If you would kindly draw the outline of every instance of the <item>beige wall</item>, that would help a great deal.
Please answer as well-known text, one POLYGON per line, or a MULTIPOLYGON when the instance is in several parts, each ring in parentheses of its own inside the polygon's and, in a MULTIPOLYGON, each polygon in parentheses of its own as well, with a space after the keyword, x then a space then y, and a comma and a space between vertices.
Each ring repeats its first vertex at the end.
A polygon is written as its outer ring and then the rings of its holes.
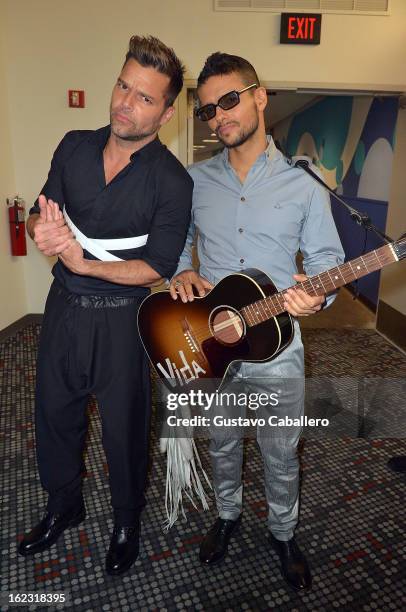
MULTIPOLYGON (((56 144, 68 129, 94 128, 107 123, 110 91, 122 61, 130 35, 134 33, 152 33, 174 47, 187 65, 187 79, 195 79, 207 54, 218 49, 246 56, 257 68, 262 79, 268 83, 313 86, 322 84, 350 88, 406 89, 405 61, 406 57, 406 0, 391 0, 392 15, 388 17, 323 15, 322 45, 315 47, 282 46, 278 44, 279 15, 268 13, 214 13, 212 0, 75 0, 0 0, 9 10, 6 45, 7 51, 6 59, 10 128, 16 189, 30 202, 34 200, 45 180, 51 156, 56 144), (86 108, 82 110, 66 108, 66 97, 68 88, 81 88, 86 90, 86 108)), ((23 263, 26 281, 28 312, 41 312, 50 279, 50 263, 30 246, 29 258, 23 263)), ((182 159, 186 120, 185 95, 181 101, 182 109, 163 133, 163 139, 182 159)))
POLYGON ((4 94, 7 90, 4 55, 4 29, 6 22, 6 6, 0 3, 0 132, 0 259, 1 298, 0 303, 0 330, 4 328, 27 313, 26 293, 25 291, 23 258, 14 257, 10 256, 10 243, 7 210, 5 205, 6 197, 15 195, 15 185, 13 161, 11 149, 10 126, 8 99, 4 94))
MULTIPOLYGON (((394 159, 392 179, 392 184, 386 229, 386 233, 393 238, 398 238, 400 234, 406 232, 406 109, 400 109, 398 114, 397 135, 394 152, 394 159)), ((391 265, 382 271, 379 297, 387 304, 406 316, 406 261, 391 265)))

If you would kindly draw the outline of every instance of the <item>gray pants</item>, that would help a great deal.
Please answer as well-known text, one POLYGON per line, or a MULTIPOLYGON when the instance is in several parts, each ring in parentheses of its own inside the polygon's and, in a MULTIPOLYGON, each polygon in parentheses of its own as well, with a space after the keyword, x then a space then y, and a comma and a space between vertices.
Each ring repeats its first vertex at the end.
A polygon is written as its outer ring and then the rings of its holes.
MULTIPOLYGON (((280 540, 288 540, 292 537, 298 520, 299 500, 299 462, 297 454, 297 447, 302 428, 297 426, 283 427, 266 427, 257 427, 257 440, 264 463, 266 497, 268 506, 268 526, 273 535, 280 540)), ((300 418, 304 410, 304 360, 299 325, 295 321, 295 335, 291 344, 273 361, 261 364, 242 363, 238 368, 231 371, 233 390, 240 381, 245 393, 268 393, 276 387, 280 392, 278 405, 274 407, 267 407, 265 413, 281 417, 300 418)), ((218 512, 221 518, 235 520, 242 511, 242 481, 243 437, 236 435, 235 431, 227 434, 224 428, 219 431, 212 431, 209 451, 212 459, 213 481, 218 512)))

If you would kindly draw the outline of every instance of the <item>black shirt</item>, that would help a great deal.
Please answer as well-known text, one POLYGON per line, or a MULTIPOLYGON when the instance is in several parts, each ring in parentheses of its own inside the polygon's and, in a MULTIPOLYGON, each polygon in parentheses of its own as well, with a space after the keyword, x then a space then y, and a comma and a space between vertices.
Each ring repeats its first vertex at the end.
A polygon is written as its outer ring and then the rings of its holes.
MULTIPOLYGON (((157 138, 132 155, 129 164, 124 168, 106 185, 103 159, 103 150, 110 135, 110 125, 94 131, 73 131, 66 134, 54 153, 48 178, 41 192, 47 197, 57 202, 62 209, 64 205, 69 216, 78 229, 90 239, 113 239, 134 237, 149 234, 147 242, 143 247, 111 253, 124 260, 141 259, 147 263, 163 277, 171 277, 175 271, 183 248, 190 219, 193 185, 192 180, 182 165, 157 138)), ((82 295, 106 295, 127 296, 148 294, 149 290, 143 287, 123 285, 73 273, 58 260, 52 271, 55 278, 70 292, 82 295)), ((29 214, 40 213, 37 199, 29 214)), ((92 255, 84 250, 85 259, 97 259, 92 255)))

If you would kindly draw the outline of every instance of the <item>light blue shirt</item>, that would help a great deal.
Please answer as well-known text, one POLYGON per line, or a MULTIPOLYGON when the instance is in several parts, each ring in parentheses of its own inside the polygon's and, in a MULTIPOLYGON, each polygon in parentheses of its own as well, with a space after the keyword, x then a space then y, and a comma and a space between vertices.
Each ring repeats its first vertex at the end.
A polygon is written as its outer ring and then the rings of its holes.
MULTIPOLYGON (((268 148, 256 159, 243 184, 230 164, 226 147, 221 153, 210 159, 190 166, 188 170, 194 182, 192 218, 185 246, 176 273, 192 267, 192 247, 197 230, 197 248, 200 265, 200 274, 215 284, 226 275, 248 268, 258 268, 269 275, 278 289, 282 290, 294 284, 293 274, 297 273, 296 256, 299 249, 303 253, 305 274, 312 276, 342 263, 344 259, 344 254, 331 212, 329 197, 323 188, 313 181, 303 170, 290 166, 270 138, 268 148)), ((329 296, 329 304, 335 296, 329 296)))

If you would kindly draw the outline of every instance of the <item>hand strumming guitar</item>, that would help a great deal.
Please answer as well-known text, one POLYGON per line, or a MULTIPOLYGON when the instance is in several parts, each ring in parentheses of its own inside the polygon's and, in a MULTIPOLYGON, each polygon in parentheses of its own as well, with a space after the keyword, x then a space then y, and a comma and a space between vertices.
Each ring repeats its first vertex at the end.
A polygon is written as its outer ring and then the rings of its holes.
POLYGON ((179 295, 181 299, 184 303, 194 300, 193 286, 196 289, 200 297, 204 297, 208 290, 212 289, 213 285, 206 279, 193 270, 189 269, 181 272, 172 278, 169 288, 172 297, 175 301, 179 295))

